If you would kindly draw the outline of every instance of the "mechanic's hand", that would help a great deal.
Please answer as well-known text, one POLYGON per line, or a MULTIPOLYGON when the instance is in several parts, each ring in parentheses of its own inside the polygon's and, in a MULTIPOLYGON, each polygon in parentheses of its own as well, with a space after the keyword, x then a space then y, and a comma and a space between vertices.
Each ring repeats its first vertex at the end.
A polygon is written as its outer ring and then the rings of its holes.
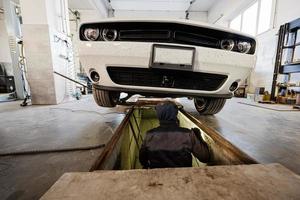
POLYGON ((196 128, 192 128, 191 130, 193 131, 198 140, 202 142, 203 140, 203 138, 202 138, 200 129, 196 128))

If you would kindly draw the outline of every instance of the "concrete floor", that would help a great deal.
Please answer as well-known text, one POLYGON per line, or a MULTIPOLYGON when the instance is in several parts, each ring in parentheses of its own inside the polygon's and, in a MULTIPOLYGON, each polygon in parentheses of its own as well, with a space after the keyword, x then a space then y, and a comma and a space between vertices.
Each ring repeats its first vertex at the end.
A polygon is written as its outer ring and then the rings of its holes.
MULTIPOLYGON (((107 143, 112 135, 112 131, 117 127, 125 115, 119 112, 115 109, 97 107, 90 95, 78 101, 74 101, 54 106, 29 106, 24 108, 19 106, 20 102, 0 103, 0 154, 11 152, 29 151, 36 150, 46 150, 84 147, 107 143)), ((41 154, 16 156, 0 156, 0 193, 1 199, 37 199, 48 190, 51 185, 63 174, 70 171, 88 171, 103 150, 100 148, 91 150, 41 154)))
MULTIPOLYGON (((114 129, 118 126, 124 117, 120 109, 100 108, 94 102, 91 95, 80 100, 66 103, 55 106, 30 106, 23 108, 19 106, 20 102, 0 103, 0 154, 11 152, 34 150, 62 149, 72 147, 83 147, 108 142, 114 129)), ((195 110, 192 102, 183 98, 182 103, 185 109, 202 121, 208 124, 220 132, 225 138, 259 162, 266 163, 278 162, 300 175, 300 127, 299 118, 300 112, 284 112, 268 110, 237 103, 243 99, 232 99, 227 102, 223 110, 215 116, 200 116, 195 110)), ((41 154, 21 156, 0 156, 0 196, 4 199, 36 199, 43 195, 64 172, 79 172, 88 171, 103 149, 94 149, 94 150, 41 154)))

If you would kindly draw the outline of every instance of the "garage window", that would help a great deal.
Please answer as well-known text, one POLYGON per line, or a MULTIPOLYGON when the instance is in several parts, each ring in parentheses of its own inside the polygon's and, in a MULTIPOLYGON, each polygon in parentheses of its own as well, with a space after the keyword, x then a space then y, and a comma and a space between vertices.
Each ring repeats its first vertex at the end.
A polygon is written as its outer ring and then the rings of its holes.
POLYGON ((259 17, 258 30, 257 34, 259 34, 268 30, 271 26, 272 7, 273 1, 271 0, 261 0, 260 3, 260 10, 259 17))
POLYGON ((242 32, 247 33, 251 35, 255 35, 256 34, 257 18, 258 6, 258 2, 252 5, 252 6, 245 10, 244 14, 243 12, 242 27, 242 32))
POLYGON ((257 0, 246 9, 244 10, 238 15, 230 21, 229 26, 232 29, 240 31, 254 36, 255 35, 262 33, 270 29, 271 27, 272 11, 274 0, 257 0))

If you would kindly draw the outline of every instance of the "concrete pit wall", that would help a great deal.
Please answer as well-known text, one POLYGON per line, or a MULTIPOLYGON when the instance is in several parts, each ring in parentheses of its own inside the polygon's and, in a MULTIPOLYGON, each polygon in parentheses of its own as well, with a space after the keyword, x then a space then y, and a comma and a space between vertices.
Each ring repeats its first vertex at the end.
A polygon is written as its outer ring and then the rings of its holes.
MULTIPOLYGON (((139 161, 139 149, 147 131, 158 126, 159 122, 155 112, 154 107, 148 106, 146 107, 136 107, 127 114, 128 115, 120 126, 119 133, 116 133, 103 152, 106 155, 101 155, 99 163, 95 166, 93 170, 97 170, 102 169, 111 170, 113 169, 118 170, 141 169, 142 167, 139 161)), ((197 120, 195 124, 188 114, 184 112, 179 112, 178 117, 181 127, 189 128, 190 129, 195 127, 201 130, 203 139, 208 143, 212 156, 211 162, 206 164, 201 162, 194 157, 193 162, 193 167, 199 167, 207 165, 226 165, 249 164, 253 164, 258 163, 223 138, 220 139, 220 135, 216 137, 215 133, 211 134, 211 130, 206 132, 197 125, 197 120)))

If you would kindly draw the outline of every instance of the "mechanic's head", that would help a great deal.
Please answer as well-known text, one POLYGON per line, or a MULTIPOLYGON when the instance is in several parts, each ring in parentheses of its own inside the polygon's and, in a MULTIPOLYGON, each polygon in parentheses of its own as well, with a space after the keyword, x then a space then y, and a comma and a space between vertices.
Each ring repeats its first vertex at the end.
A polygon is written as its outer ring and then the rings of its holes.
POLYGON ((157 115, 157 116, 160 122, 163 121, 173 121, 177 123, 178 121, 177 116, 178 112, 178 108, 176 104, 174 102, 168 101, 166 101, 159 104, 155 107, 157 115))

